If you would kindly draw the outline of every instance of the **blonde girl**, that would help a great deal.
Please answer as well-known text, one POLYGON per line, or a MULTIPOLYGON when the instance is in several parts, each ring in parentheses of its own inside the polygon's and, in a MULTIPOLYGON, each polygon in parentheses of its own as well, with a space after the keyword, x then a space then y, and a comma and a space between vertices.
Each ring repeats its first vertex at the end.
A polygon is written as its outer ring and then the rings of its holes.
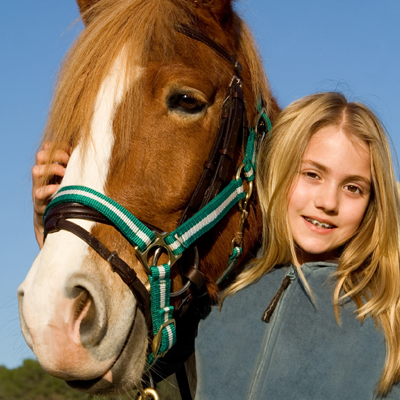
POLYGON ((400 377, 400 307, 399 200, 388 140, 378 119, 369 108, 359 103, 350 103, 340 93, 322 93, 309 96, 295 102, 285 109, 277 120, 269 138, 264 142, 259 154, 257 185, 264 221, 263 245, 258 258, 251 263, 225 293, 221 311, 215 310, 200 326, 196 347, 198 382, 196 399, 266 399, 270 400, 305 399, 400 399, 400 387, 396 384, 400 377))

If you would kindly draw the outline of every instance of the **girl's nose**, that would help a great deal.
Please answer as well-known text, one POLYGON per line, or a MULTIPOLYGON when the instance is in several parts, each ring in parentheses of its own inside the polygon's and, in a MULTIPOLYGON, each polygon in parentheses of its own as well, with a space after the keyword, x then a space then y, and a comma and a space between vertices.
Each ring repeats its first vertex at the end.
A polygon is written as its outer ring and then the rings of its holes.
POLYGON ((316 195, 314 202, 316 208, 322 210, 327 214, 334 215, 338 214, 339 210, 339 191, 337 187, 333 185, 322 185, 319 189, 316 195))

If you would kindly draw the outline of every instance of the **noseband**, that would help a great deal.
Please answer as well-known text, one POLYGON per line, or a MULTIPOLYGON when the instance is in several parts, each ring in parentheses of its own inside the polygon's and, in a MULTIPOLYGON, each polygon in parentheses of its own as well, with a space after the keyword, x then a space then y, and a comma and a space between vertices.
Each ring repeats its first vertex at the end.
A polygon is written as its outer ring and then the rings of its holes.
POLYGON ((46 209, 44 217, 45 235, 62 230, 69 231, 83 240, 101 256, 131 289, 146 320, 149 332, 153 334, 152 347, 148 361, 149 365, 162 356, 173 346, 176 340, 175 319, 177 312, 170 304, 170 297, 183 296, 180 308, 190 300, 193 292, 199 293, 205 284, 204 275, 198 270, 199 260, 197 248, 193 244, 196 240, 215 226, 235 204, 239 204, 241 215, 239 231, 233 240, 228 264, 224 272, 217 278, 216 283, 220 284, 231 271, 242 252, 242 246, 244 223, 248 214, 247 207, 252 191, 257 150, 265 135, 272 127, 264 108, 260 107, 253 127, 248 128, 244 98, 243 98, 240 63, 220 46, 202 33, 187 26, 180 26, 175 30, 210 47, 221 57, 233 65, 235 73, 228 88, 221 114, 218 133, 203 172, 188 204, 181 218, 178 228, 169 234, 140 221, 126 209, 110 198, 90 188, 81 186, 65 186, 60 189, 46 209), (113 226, 134 246, 136 254, 149 277, 150 289, 141 282, 132 268, 114 252, 108 249, 88 231, 69 219, 82 219, 113 226), (178 292, 171 293, 170 271, 188 248, 194 250, 193 265, 180 267, 184 285, 178 292), (233 169, 239 163, 237 148, 240 141, 245 149, 245 156, 237 171, 235 178, 229 182, 233 169), (167 262, 161 265, 157 264, 161 255, 168 258, 167 262), (244 187, 243 180, 248 181, 244 187))

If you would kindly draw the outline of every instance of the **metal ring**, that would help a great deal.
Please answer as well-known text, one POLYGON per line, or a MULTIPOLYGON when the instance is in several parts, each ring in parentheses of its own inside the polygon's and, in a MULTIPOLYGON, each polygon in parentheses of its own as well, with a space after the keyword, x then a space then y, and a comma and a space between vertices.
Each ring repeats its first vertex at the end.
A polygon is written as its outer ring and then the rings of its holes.
POLYGON ((256 116, 254 120, 254 127, 257 145, 256 144, 257 148, 259 148, 264 140, 264 139, 266 135, 269 131, 268 127, 268 123, 266 119, 262 116, 265 115, 268 119, 266 110, 264 106, 256 116), (260 123, 261 119, 263 120, 265 125, 265 129, 264 131, 260 133, 259 130, 260 123))
POLYGON ((231 80, 230 85, 229 83, 229 87, 233 85, 232 84, 236 81, 237 85, 238 84, 241 88, 243 83, 242 80, 236 75, 234 75, 231 80))
POLYGON ((157 265, 159 258, 162 254, 163 249, 165 249, 165 247, 161 247, 161 246, 155 249, 152 262, 152 265, 157 265))
POLYGON ((248 192, 246 192, 246 197, 238 202, 239 210, 242 211, 246 211, 247 209, 247 204, 252 194, 253 190, 253 181, 249 181, 251 182, 248 182, 249 186, 248 192))
POLYGON ((144 268, 147 274, 150 275, 151 271, 150 266, 148 260, 148 256, 150 251, 155 248, 155 251, 157 255, 157 262, 159 257, 162 250, 158 250, 159 247, 165 250, 168 256, 168 264, 171 268, 175 263, 181 256, 181 254, 175 255, 173 253, 169 246, 165 243, 164 238, 170 234, 166 232, 161 234, 157 232, 154 232, 156 238, 143 252, 135 245, 135 252, 136 256, 139 260, 144 268))
POLYGON ((251 182, 248 182, 249 187, 247 193, 246 192, 245 202, 247 202, 250 198, 252 194, 253 190, 253 181, 249 181, 251 182))
POLYGON ((263 114, 267 115, 266 109, 267 108, 263 107, 262 108, 259 112, 255 117, 254 122, 254 128, 256 133, 258 133, 258 128, 260 120, 261 119, 263 114))
POLYGON ((244 163, 242 163, 238 168, 236 173, 236 177, 235 178, 237 182, 240 178, 241 173, 246 164, 244 163))
POLYGON ((160 400, 160 397, 155 389, 150 388, 146 388, 145 390, 144 388, 142 395, 141 393, 137 400, 146 400, 150 398, 154 400, 160 400))

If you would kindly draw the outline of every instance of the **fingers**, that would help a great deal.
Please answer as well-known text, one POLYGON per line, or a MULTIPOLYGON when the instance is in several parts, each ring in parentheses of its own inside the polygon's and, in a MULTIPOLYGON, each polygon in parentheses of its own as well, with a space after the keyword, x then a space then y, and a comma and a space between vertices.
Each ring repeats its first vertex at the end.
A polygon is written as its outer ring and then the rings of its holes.
POLYGON ((65 142, 57 145, 58 149, 51 154, 52 163, 48 165, 48 161, 51 149, 54 144, 53 142, 47 142, 43 144, 43 149, 38 152, 36 156, 36 164, 32 169, 32 192, 34 203, 35 201, 36 192, 42 187, 50 183, 50 186, 55 186, 51 184, 60 183, 65 174, 65 170, 69 160, 71 152, 71 146, 65 142))
POLYGON ((66 168, 61 165, 57 164, 51 164, 49 165, 37 165, 32 168, 32 196, 34 207, 35 212, 41 213, 41 208, 37 208, 38 206, 42 207, 47 205, 49 201, 49 197, 55 193, 58 190, 59 184, 53 184, 55 183, 60 183, 63 176, 64 178, 66 168), (50 176, 56 176, 60 177, 59 182, 54 181, 49 184, 46 184, 46 178, 50 176))
POLYGON ((47 185, 38 188, 33 194, 33 204, 35 217, 38 218, 38 224, 42 224, 41 218, 42 218, 44 213, 47 206, 50 202, 51 196, 55 194, 59 188, 60 185, 47 185))
POLYGON ((36 164, 32 169, 32 194, 34 210, 39 216, 43 215, 44 210, 49 202, 50 198, 59 188, 59 183, 64 176, 65 175, 66 167, 70 157, 70 145, 64 145, 64 148, 55 152, 53 157, 54 163, 50 164, 46 164, 48 159, 49 149, 52 143, 48 142, 44 144, 43 150, 42 150, 37 153, 36 160, 36 164), (51 177, 57 177, 58 179, 48 179, 51 177))
POLYGON ((40 185, 44 184, 44 179, 50 176, 55 175, 62 177, 64 177, 66 169, 63 165, 58 164, 42 165, 35 165, 32 169, 32 174, 33 184, 35 185, 36 183, 40 185))
POLYGON ((43 232, 44 229, 43 224, 43 215, 52 195, 56 193, 60 185, 44 185, 46 186, 41 186, 36 189, 33 189, 32 193, 33 197, 33 205, 34 211, 33 215, 34 229, 36 239, 39 245, 40 250, 42 248, 44 243, 43 232))
POLYGON ((47 142, 43 144, 43 149, 38 152, 36 156, 36 164, 32 169, 32 193, 34 212, 34 225, 35 235, 40 248, 43 246, 43 223, 42 218, 47 205, 50 203, 51 196, 55 194, 59 188, 59 184, 64 176, 68 162, 72 152, 71 146, 66 143, 57 143, 56 146, 57 150, 52 151, 55 145, 55 142, 47 142), (51 163, 48 162, 51 155, 51 163))
MULTIPOLYGON (((52 155, 52 161, 53 163, 57 163, 65 165, 67 165, 70 157, 70 153, 68 151, 62 150, 56 150, 52 155)), ((41 150, 37 153, 36 158, 36 165, 42 165, 48 162, 48 158, 49 156, 50 150, 43 148, 43 150, 41 150)))
MULTIPOLYGON (((58 189, 60 185, 56 184, 58 185, 50 185, 42 186, 35 190, 34 197, 34 205, 35 211, 39 212, 38 211, 37 208, 44 206, 45 207, 49 203, 49 199, 58 189)), ((44 213, 44 208, 43 211, 44 213)))
MULTIPOLYGON (((71 155, 72 151, 72 147, 67 143, 65 142, 61 142, 63 143, 57 143, 57 148, 65 152, 69 155, 71 155)), ((55 142, 51 141, 47 141, 49 142, 45 142, 43 146, 43 149, 47 151, 51 149, 54 145, 55 142)))

